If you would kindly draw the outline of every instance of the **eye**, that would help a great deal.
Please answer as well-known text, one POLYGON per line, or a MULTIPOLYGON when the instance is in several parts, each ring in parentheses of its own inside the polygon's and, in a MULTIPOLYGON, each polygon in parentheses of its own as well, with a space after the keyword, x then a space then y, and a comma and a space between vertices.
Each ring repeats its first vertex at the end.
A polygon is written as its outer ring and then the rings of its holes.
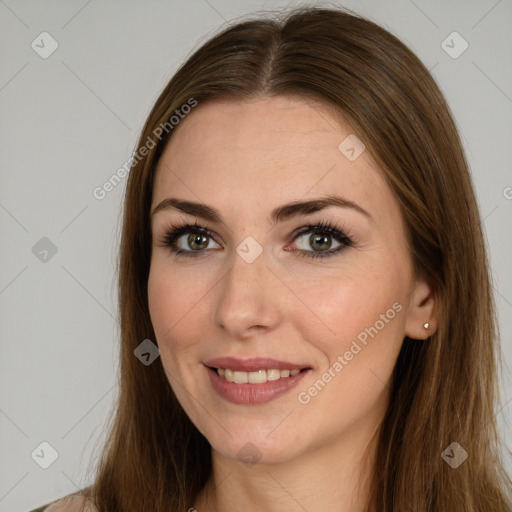
MULTIPOLYGON (((167 229, 161 242, 165 246, 169 247, 172 252, 179 256, 196 257, 207 248, 209 244, 209 240, 213 240, 213 233, 207 228, 200 226, 196 223, 193 225, 186 223, 175 225, 167 229)), ((217 248, 220 247, 217 243, 217 248)))
POLYGON ((301 256, 315 258, 320 258, 329 257, 353 245, 351 235, 346 234, 341 230, 327 223, 321 223, 314 226, 305 226, 295 233, 295 240, 306 238, 305 245, 313 248, 313 251, 306 250, 302 249, 296 252, 301 256), (332 243, 332 239, 336 240, 338 244, 337 248, 331 249, 332 243), (307 237, 305 235, 309 233, 313 233, 307 237))
MULTIPOLYGON (((329 257, 353 245, 352 236, 327 223, 321 223, 317 225, 303 227, 293 233, 293 240, 305 239, 305 245, 313 248, 312 252, 306 249, 293 250, 300 256, 315 258, 329 257), (333 239, 338 243, 337 247, 331 249, 333 239), (310 232, 309 238, 305 236, 310 232)), ((218 247, 220 247, 214 240, 214 235, 208 228, 195 224, 182 223, 182 224, 170 226, 160 241, 162 245, 169 248, 176 256, 196 257, 205 252, 212 240, 218 247)))

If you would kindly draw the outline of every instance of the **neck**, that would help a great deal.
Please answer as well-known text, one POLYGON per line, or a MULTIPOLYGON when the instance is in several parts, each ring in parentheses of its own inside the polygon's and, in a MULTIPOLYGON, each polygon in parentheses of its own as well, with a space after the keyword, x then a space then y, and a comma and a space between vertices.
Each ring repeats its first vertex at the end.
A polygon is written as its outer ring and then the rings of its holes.
POLYGON ((212 475, 195 502, 194 507, 198 512, 226 512, 230 510, 250 510, 254 512, 275 512, 285 510, 306 510, 310 512, 323 511, 361 512, 366 511, 370 473, 373 468, 378 429, 371 431, 359 430, 321 447, 311 450, 292 460, 277 464, 258 464, 250 465, 225 457, 212 448, 212 475))

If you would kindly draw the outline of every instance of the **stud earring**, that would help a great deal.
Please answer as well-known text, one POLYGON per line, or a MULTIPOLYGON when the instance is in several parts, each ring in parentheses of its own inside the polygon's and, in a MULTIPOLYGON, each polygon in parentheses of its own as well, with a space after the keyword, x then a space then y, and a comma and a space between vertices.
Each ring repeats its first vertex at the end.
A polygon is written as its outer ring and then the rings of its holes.
POLYGON ((428 322, 424 324, 423 326, 427 331, 430 327, 430 324, 428 322))

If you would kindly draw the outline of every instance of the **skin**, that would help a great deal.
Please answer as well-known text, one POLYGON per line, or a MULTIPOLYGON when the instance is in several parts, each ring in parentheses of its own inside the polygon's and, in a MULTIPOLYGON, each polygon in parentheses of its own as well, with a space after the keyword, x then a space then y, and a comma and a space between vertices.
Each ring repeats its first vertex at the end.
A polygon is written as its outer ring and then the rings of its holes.
MULTIPOLYGON (((165 373, 183 408, 212 446, 213 475, 193 506, 198 512, 235 510, 268 511, 296 510, 361 512, 364 508, 368 472, 372 465, 377 431, 387 408, 390 379, 404 336, 425 340, 435 329, 433 290, 426 281, 413 280, 412 265, 399 206, 367 149, 354 161, 349 161, 337 147, 354 130, 322 103, 296 96, 282 96, 239 102, 220 100, 198 105, 176 129, 158 164, 154 186, 152 208, 169 196, 209 204, 220 211, 225 223, 215 223, 171 209, 159 211, 152 219, 153 248, 148 286, 150 312, 165 373), (314 370, 295 389, 263 405, 238 405, 223 400, 212 387, 202 361, 228 355, 244 359, 259 356, 306 364, 314 370), (397 302, 403 307, 357 354, 308 404, 300 403, 297 394, 311 387, 363 331, 371 326, 397 302), (311 231, 293 239, 295 229, 325 220, 349 231, 355 244, 329 257, 316 259, 299 256, 298 251, 315 252, 310 239, 311 231), (208 227, 215 234, 197 258, 177 257, 161 241, 169 224, 182 220, 208 227), (271 224, 268 217, 272 209, 288 202, 313 199, 333 192, 359 204, 372 215, 373 221, 353 209, 330 207, 316 213, 271 224), (249 235, 260 244, 264 252, 250 265, 236 252, 237 246, 249 235), (236 453, 249 442, 256 447, 259 460, 253 465, 242 462, 236 453), (424 322, 430 322, 430 331, 423 329, 424 322)), ((184 234, 179 247, 193 251, 184 234)), ((331 237, 332 244, 321 250, 335 249, 340 243, 331 237)))

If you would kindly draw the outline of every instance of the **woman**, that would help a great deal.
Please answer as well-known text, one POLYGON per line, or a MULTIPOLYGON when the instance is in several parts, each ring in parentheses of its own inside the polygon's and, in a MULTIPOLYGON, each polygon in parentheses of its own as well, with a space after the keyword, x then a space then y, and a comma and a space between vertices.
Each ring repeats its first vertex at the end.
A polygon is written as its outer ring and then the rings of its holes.
POLYGON ((281 19, 255 19, 229 27, 199 48, 176 73, 157 101, 143 129, 127 183, 120 262, 119 291, 122 330, 120 396, 109 438, 93 485, 39 510, 159 511, 290 510, 501 512, 511 510, 510 481, 499 459, 495 409, 499 399, 496 376, 499 353, 496 318, 479 215, 468 167, 450 111, 435 81, 417 57, 391 34, 368 20, 340 10, 307 7, 288 13, 281 19))

